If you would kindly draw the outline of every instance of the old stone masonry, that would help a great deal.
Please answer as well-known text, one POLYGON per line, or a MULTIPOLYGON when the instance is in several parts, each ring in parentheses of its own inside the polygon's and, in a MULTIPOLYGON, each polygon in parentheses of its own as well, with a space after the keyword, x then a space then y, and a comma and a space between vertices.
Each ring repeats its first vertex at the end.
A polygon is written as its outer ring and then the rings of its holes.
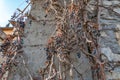
POLYGON ((12 66, 11 68, 6 70, 5 74, 7 74, 8 79, 6 80, 120 80, 120 0, 31 0, 30 4, 31 6, 31 10, 27 17, 26 23, 22 37, 23 41, 22 45, 20 45, 23 51, 22 54, 19 54, 15 57, 14 57, 17 62, 16 66, 12 66))

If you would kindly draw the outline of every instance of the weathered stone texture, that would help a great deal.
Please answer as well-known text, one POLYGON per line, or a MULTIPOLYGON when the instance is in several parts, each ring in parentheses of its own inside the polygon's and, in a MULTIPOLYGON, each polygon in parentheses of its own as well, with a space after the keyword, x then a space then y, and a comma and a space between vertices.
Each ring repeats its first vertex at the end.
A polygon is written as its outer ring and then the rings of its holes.
MULTIPOLYGON (((101 51, 108 57, 109 61, 120 61, 120 8, 119 10, 120 5, 120 1, 118 0, 103 0, 103 5, 107 7, 108 7, 108 9, 102 8, 101 17, 100 22, 101 20, 101 29, 104 29, 101 32, 101 36, 100 41, 101 51), (109 9, 110 8, 112 9, 109 9)), ((107 79, 110 80, 119 80, 120 78, 120 70, 119 72, 120 67, 115 68, 112 73, 106 73, 107 75, 107 79)))
MULTIPOLYGON (((23 44, 24 48, 24 54, 26 55, 26 59, 27 65, 30 71, 32 76, 35 77, 41 76, 38 73, 38 71, 39 69, 44 67, 45 65, 46 57, 46 53, 44 49, 46 45, 48 40, 54 31, 55 29, 55 21, 51 21, 55 19, 54 15, 55 16, 54 14, 50 15, 52 14, 47 15, 46 19, 45 16, 46 14, 44 9, 43 8, 43 4, 44 0, 40 1, 39 0, 37 1, 32 5, 31 14, 31 15, 37 19, 37 21, 32 20, 32 24, 31 25, 29 24, 25 27, 25 33, 24 46, 23 44), (50 22, 46 21, 45 21, 45 25, 43 21, 43 20, 51 20, 50 22)), ((90 67, 88 64, 89 64, 87 58, 86 60, 84 55, 82 55, 83 57, 79 59, 78 57, 77 59, 77 55, 72 55, 72 57, 74 64, 76 68, 80 73, 84 73, 83 77, 84 77, 85 80, 91 80, 91 76, 90 67)), ((74 75, 75 78, 76 76, 76 80, 80 80, 79 79, 78 75, 74 75)), ((29 21, 28 19, 28 24, 29 23, 30 19, 29 21)), ((69 75, 69 72, 66 73, 69 75)), ((77 74, 75 71, 74 74, 77 74)), ((66 78, 69 79, 69 76, 66 78)))
MULTIPOLYGON (((49 15, 45 18, 46 13, 42 6, 43 6, 43 4, 44 0, 38 0, 32 5, 31 14, 31 15, 37 19, 37 21, 33 20, 32 21, 30 25, 30 19, 26 22, 28 23, 25 28, 25 35, 23 48, 24 50, 25 59, 27 67, 29 70, 33 78, 34 77, 38 77, 39 75, 38 70, 43 67, 44 67, 44 63, 46 59, 45 49, 44 51, 45 45, 46 45, 49 38, 55 29, 55 22, 53 21, 49 22, 47 21, 46 23, 42 20, 53 20, 54 18, 54 13, 53 15, 49 15)), ((108 9, 102 8, 100 23, 101 27, 100 28, 101 30, 100 45, 102 53, 103 53, 107 56, 110 61, 120 61, 120 23, 119 25, 120 20, 120 16, 116 15, 115 13, 108 9)), ((72 55, 73 59, 75 59, 74 65, 78 70, 81 73, 85 73, 83 76, 85 80, 92 80, 90 69, 90 67, 87 60, 84 55, 82 55, 83 57, 79 59, 75 57, 77 56, 76 55, 72 55), (87 70, 89 72, 84 72, 87 70), (81 64, 83 65, 78 65, 81 64)), ((103 0, 103 4, 107 7, 114 7, 113 10, 119 13, 120 13, 119 4, 120 6, 120 1, 118 0, 103 0)), ((111 73, 106 72, 108 80, 120 80, 120 69, 118 68, 116 68, 111 75, 111 73)), ((10 78, 9 80, 29 80, 28 76, 27 74, 29 74, 25 71, 26 74, 20 75, 24 73, 24 71, 19 70, 14 76, 14 78, 10 78)), ((74 80, 79 80, 78 76, 74 76, 77 78, 74 80)), ((76 74, 75 72, 74 74, 76 74)))

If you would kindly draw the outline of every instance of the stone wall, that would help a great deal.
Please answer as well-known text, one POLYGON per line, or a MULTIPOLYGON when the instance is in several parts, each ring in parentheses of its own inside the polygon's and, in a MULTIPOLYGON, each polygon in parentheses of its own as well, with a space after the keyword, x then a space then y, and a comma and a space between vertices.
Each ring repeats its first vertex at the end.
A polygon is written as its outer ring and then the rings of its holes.
MULTIPOLYGON (((30 14, 35 18, 37 19, 35 20, 30 20, 30 19, 26 22, 28 23, 26 27, 25 28, 25 33, 24 46, 23 44, 24 49, 24 53, 26 57, 26 59, 27 65, 30 71, 32 76, 35 77, 36 77, 40 76, 38 72, 38 71, 40 68, 44 68, 46 59, 46 53, 44 49, 46 46, 48 40, 54 31, 55 29, 55 18, 54 16, 56 15, 52 14, 53 13, 47 15, 47 18, 46 15, 45 10, 43 8, 44 5, 43 5, 45 1, 43 0, 37 0, 37 2, 36 0, 32 6, 31 12, 30 14)), ((77 58, 77 55, 71 55, 74 60, 74 64, 76 68, 80 73, 84 73, 83 77, 84 77, 85 80, 91 80, 91 76, 90 67, 88 64, 89 64, 87 58, 86 60, 84 55, 82 55, 82 58, 77 58)), ((79 80, 79 76, 75 75, 73 76, 76 77, 76 80, 79 80)), ((67 79, 68 80, 70 80, 68 76, 67 79)), ((73 73, 76 74, 76 72, 73 73)), ((68 74, 69 76, 69 71, 68 74)))
MULTIPOLYGON (((44 11, 43 6, 44 0, 36 0, 32 6, 30 14, 37 20, 33 20, 29 19, 27 21, 27 26, 26 24, 24 35, 25 35, 23 48, 24 50, 24 57, 28 71, 26 71, 25 66, 18 65, 20 66, 17 69, 16 73, 12 74, 14 77, 8 79, 11 80, 30 80, 30 76, 28 74, 30 73, 33 78, 37 77, 38 79, 36 80, 41 80, 39 76, 40 76, 39 72, 38 71, 39 69, 44 67, 45 65, 46 57, 45 50, 44 50, 48 40, 52 33, 54 32, 55 28, 54 14, 52 14, 52 13, 46 16, 45 9, 44 11)), ((113 11, 110 10, 112 9, 108 9, 101 7, 100 24, 101 35, 100 40, 100 45, 102 53, 103 53, 108 57, 109 61, 120 61, 120 26, 119 22, 120 22, 119 14, 118 14, 112 11, 120 12, 119 6, 120 2, 119 0, 103 0, 103 4, 107 7, 114 7, 113 11)), ((90 68, 88 61, 83 54, 81 58, 75 58, 78 56, 74 55, 71 55, 75 62, 74 63, 74 64, 76 68, 80 73, 84 73, 83 78, 84 76, 84 80, 92 80, 90 68)), ((120 78, 120 68, 114 68, 116 69, 111 72, 113 73, 106 72, 107 76, 107 80, 119 80, 120 78)), ((79 78, 77 75, 73 77, 76 77, 75 80, 79 80, 79 78)), ((70 80, 69 78, 66 80, 70 80)), ((74 74, 76 74, 75 72, 74 74)))
POLYGON ((37 21, 36 20, 32 20, 30 19, 26 22, 28 23, 25 28, 25 33, 24 46, 23 44, 24 48, 24 53, 26 57, 26 62, 32 76, 33 77, 39 77, 40 75, 38 71, 39 71, 39 69, 44 67, 45 65, 46 58, 45 49, 44 49, 47 43, 47 41, 50 36, 53 32, 55 28, 54 29, 55 24, 54 21, 48 22, 45 21, 44 23, 44 20, 53 20, 54 18, 54 16, 48 15, 46 19, 45 17, 46 15, 44 9, 42 8, 43 4, 43 0, 38 0, 40 1, 36 1, 32 6, 30 15, 31 14, 35 19, 36 17, 37 21))
MULTIPOLYGON (((120 61, 120 8, 119 4, 120 6, 120 1, 118 0, 103 0, 103 4, 106 8, 101 7, 101 17, 100 22, 101 26, 100 29, 101 27, 101 32, 100 43, 101 51, 108 57, 109 61, 120 61)), ((120 67, 116 67, 111 73, 107 73, 107 79, 112 80, 119 80, 120 78, 120 67)))
MULTIPOLYGON (((31 15, 37 19, 37 21, 35 20, 28 20, 28 23, 26 27, 25 28, 25 33, 24 46, 24 50, 26 58, 27 65, 30 71, 32 76, 34 77, 38 77, 39 76, 38 71, 40 68, 44 67, 44 63, 46 59, 45 51, 44 49, 48 39, 55 29, 54 15, 47 15, 47 17, 44 16, 46 16, 45 11, 43 8, 43 5, 44 1, 37 1, 32 5, 31 14, 31 15), (47 20, 51 20, 51 23, 50 21, 48 22, 47 20)), ((104 0, 102 4, 108 8, 105 8, 101 7, 101 11, 100 20, 101 30, 100 45, 102 53, 103 53, 107 56, 110 61, 120 61, 119 59, 120 57, 120 33, 119 31, 120 27, 119 23, 120 21, 119 14, 116 13, 117 11, 119 13, 120 13, 119 7, 120 1, 118 0, 113 1, 111 0, 104 0), (111 7, 113 7, 113 11, 112 11, 111 7), (109 8, 111 9, 106 9, 109 8)), ((90 70, 90 69, 89 64, 87 67, 88 61, 85 57, 83 57, 80 59, 76 58, 77 64, 76 62, 74 63, 79 71, 83 74, 86 69, 89 69, 88 71, 90 70), (81 63, 85 65, 77 66, 77 65, 81 64, 81 63)), ((112 74, 107 72, 107 79, 120 79, 119 72, 119 68, 116 68, 112 73, 112 74)), ((84 76, 84 79, 86 80, 90 80, 92 79, 90 74, 92 73, 88 72, 86 72, 84 76)), ((74 58, 75 60, 75 55, 74 58)), ((77 78, 75 79, 77 80, 77 78)))

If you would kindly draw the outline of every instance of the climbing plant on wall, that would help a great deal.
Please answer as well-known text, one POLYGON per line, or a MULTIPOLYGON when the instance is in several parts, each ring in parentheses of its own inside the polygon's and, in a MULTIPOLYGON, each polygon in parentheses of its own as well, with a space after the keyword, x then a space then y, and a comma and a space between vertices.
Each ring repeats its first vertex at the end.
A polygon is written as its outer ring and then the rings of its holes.
POLYGON ((99 1, 96 2, 96 7, 94 7, 94 10, 90 12, 91 11, 87 10, 87 8, 90 2, 90 0, 73 0, 69 1, 69 2, 64 0, 63 4, 56 0, 47 0, 45 4, 45 8, 48 15, 52 10, 55 14, 56 18, 56 30, 50 38, 46 47, 46 56, 47 54, 46 68, 45 68, 39 72, 41 73, 43 80, 49 80, 54 79, 65 80, 65 71, 68 70, 70 71, 69 77, 73 78, 73 71, 75 71, 81 76, 81 80, 84 80, 82 76, 83 73, 79 73, 73 64, 70 54, 73 54, 78 56, 79 59, 80 57, 80 55, 83 54, 88 58, 91 65, 92 74, 93 76, 93 80, 97 80, 97 79, 101 80, 105 80, 104 66, 106 62, 106 60, 103 60, 102 57, 107 58, 107 57, 100 52, 99 47, 98 39, 100 35, 98 20, 99 18, 99 6, 98 8, 99 1), (54 58, 58 58, 59 68, 55 68, 57 67, 54 60, 56 59, 54 58), (76 50, 80 50, 82 52, 80 53, 74 53, 72 52, 76 50), (61 67, 65 67, 66 66, 69 68, 63 71, 61 67), (91 12, 94 12, 94 16, 90 15, 92 14, 91 12), (44 76, 48 75, 47 76, 47 77, 44 76), (48 74, 45 74, 46 73, 48 74))

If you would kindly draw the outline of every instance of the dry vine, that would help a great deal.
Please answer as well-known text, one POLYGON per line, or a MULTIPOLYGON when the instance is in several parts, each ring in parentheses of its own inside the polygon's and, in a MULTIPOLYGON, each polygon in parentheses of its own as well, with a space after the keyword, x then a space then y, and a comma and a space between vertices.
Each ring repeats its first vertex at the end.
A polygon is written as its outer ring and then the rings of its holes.
MULTIPOLYGON (((47 15, 50 11, 54 11, 55 13, 57 22, 56 29, 55 33, 52 35, 48 41, 47 47, 46 50, 47 59, 46 64, 46 68, 45 68, 39 71, 42 76, 42 80, 66 80, 65 71, 62 70, 63 66, 65 69, 66 65, 68 67, 67 72, 69 69, 70 73, 69 75, 73 80, 73 70, 77 72, 80 77, 81 75, 81 80, 84 80, 82 76, 82 73, 78 72, 73 63, 71 60, 70 54, 74 51, 79 49, 84 55, 88 58, 91 65, 91 68, 93 80, 106 80, 105 73, 105 66, 108 62, 108 60, 106 56, 100 52, 99 47, 98 39, 100 35, 100 33, 98 21, 100 13, 99 12, 99 3, 100 1, 98 0, 96 4, 94 4, 98 7, 94 9, 98 12, 96 15, 93 19, 89 18, 88 19, 88 15, 89 11, 87 11, 86 7, 89 3, 89 0, 71 0, 71 3, 66 3, 68 2, 64 0, 64 5, 60 4, 61 3, 57 0, 47 0, 46 3, 47 4, 46 9, 47 15), (56 64, 55 62, 56 56, 57 58, 59 63, 57 67, 55 64, 56 64)), ((78 54, 79 57, 82 54, 78 54)))
MULTIPOLYGON (((0 80, 3 79, 3 75, 6 74, 7 70, 9 72, 8 75, 9 75, 13 66, 18 66, 16 65, 20 62, 16 60, 17 55, 21 55, 19 54, 23 52, 22 47, 22 41, 21 37, 23 36, 23 31, 24 31, 23 27, 25 26, 23 21, 22 23, 21 21, 21 23, 19 21, 14 23, 16 24, 14 25, 15 29, 13 32, 14 33, 10 35, 6 35, 8 36, 4 39, 2 46, 1 44, 1 51, 3 55, 3 57, 6 57, 5 61, 1 64, 0 71, 0 80), (21 24, 24 24, 22 26, 21 28, 21 24)), ((4 79, 7 80, 9 76, 8 76, 4 79)))
MULTIPOLYGON (((120 66, 120 62, 109 62, 106 56, 100 52, 99 47, 98 39, 100 35, 99 24, 98 24, 100 12, 99 14, 99 7, 104 7, 100 5, 99 4, 99 0, 97 2, 94 6, 98 6, 94 9, 98 12, 93 18, 89 18, 89 11, 87 11, 86 7, 87 7, 90 1, 91 0, 71 0, 68 4, 69 0, 64 0, 64 4, 61 3, 57 0, 46 0, 44 7, 46 9, 46 13, 49 14, 50 11, 54 11, 55 12, 56 20, 56 29, 48 41, 48 43, 46 47, 46 53, 47 57, 46 66, 44 69, 40 69, 40 73, 42 78, 42 80, 66 80, 68 75, 66 75, 66 71, 69 71, 69 77, 74 80, 74 76, 73 71, 74 71, 80 76, 80 80, 84 80, 83 75, 83 73, 80 73, 76 68, 71 58, 70 54, 74 54, 78 56, 79 59, 83 53, 88 59, 91 66, 92 76, 93 80, 106 80, 105 74, 105 70, 110 71, 114 69, 115 67, 120 66), (80 50, 82 53, 73 53, 73 51, 78 51, 76 50, 80 50), (56 62, 58 62, 58 65, 56 65, 56 62)), ((6 71, 7 71, 13 66, 11 65, 16 65, 17 63, 15 60, 16 55, 21 51, 21 46, 19 41, 21 36, 20 34, 24 32, 22 31, 17 30, 18 33, 17 38, 18 38, 18 42, 15 44, 12 43, 13 39, 15 36, 16 35, 8 36, 4 41, 4 42, 1 47, 2 47, 2 51, 5 56, 7 56, 8 60, 5 62, 3 62, 2 66, 0 69, 0 79, 2 78, 6 71)), ((30 79, 33 80, 31 74, 29 74, 30 79)), ((31 17, 32 20, 34 18, 30 15, 27 17, 31 17)), ((25 61, 23 59, 23 64, 26 65, 25 61)), ((29 73, 29 71, 26 67, 27 72, 29 73)), ((18 23, 17 27, 19 25, 18 23)), ((31 0, 33 1, 35 0, 31 0)))

